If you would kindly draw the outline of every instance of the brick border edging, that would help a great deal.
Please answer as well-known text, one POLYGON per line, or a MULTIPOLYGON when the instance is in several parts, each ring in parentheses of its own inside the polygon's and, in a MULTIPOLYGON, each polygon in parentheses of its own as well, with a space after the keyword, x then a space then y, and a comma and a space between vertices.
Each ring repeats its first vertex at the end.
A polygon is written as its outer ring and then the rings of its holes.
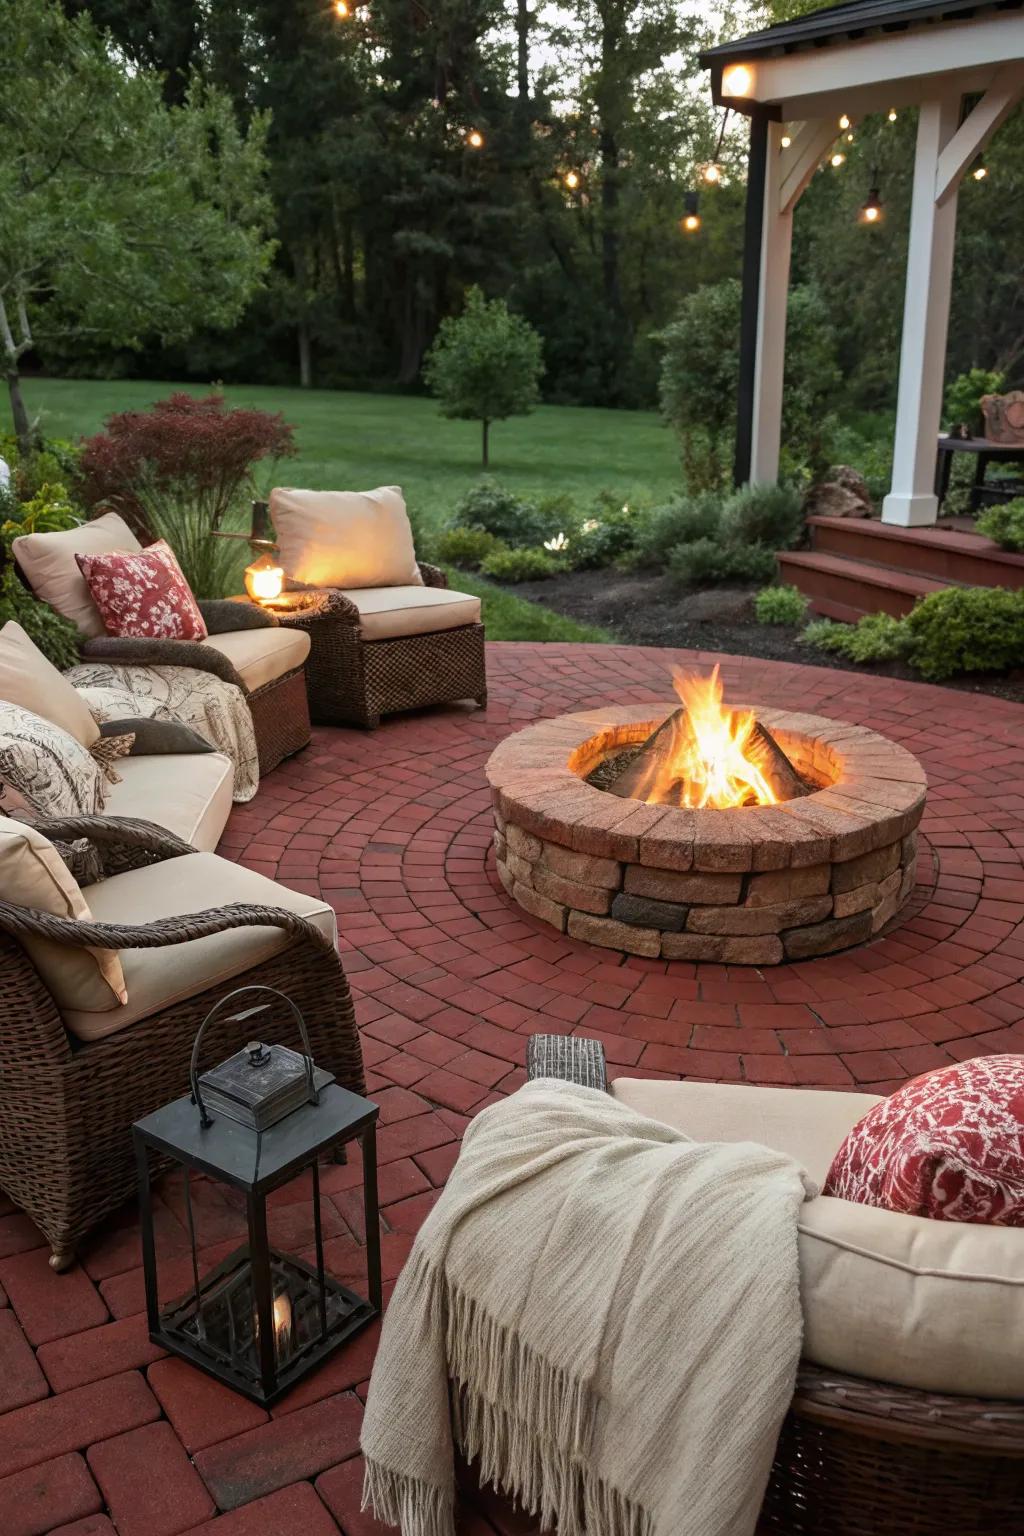
POLYGON ((862 943, 890 922, 914 888, 917 826, 923 813, 927 784, 923 768, 905 749, 868 729, 816 716, 758 707, 756 712, 803 769, 822 781, 822 788, 801 799, 773 806, 728 810, 685 810, 620 799, 586 784, 582 778, 612 746, 644 738, 675 707, 641 705, 587 711, 537 723, 504 740, 486 765, 494 806, 498 874, 508 894, 526 911, 573 937, 631 954, 763 966, 828 953, 862 943))

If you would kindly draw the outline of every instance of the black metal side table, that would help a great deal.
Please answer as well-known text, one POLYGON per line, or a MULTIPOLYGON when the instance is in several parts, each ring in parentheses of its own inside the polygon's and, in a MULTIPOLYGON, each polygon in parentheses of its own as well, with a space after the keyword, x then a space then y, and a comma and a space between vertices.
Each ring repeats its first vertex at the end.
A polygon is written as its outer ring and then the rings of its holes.
POLYGON ((990 499, 990 493, 984 482, 989 464, 994 462, 1024 465, 1024 444, 997 443, 985 438, 948 436, 939 436, 937 447, 935 490, 940 510, 948 492, 954 455, 964 453, 975 456, 975 472, 969 500, 970 511, 976 511, 981 503, 990 499))

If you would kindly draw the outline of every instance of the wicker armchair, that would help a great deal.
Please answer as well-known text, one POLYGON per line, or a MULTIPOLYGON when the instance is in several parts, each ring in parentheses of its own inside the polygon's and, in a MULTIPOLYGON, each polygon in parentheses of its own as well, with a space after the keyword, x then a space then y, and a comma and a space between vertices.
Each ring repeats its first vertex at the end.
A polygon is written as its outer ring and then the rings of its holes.
MULTIPOLYGON (((939 1394, 832 1372, 806 1361, 801 1364, 794 1398, 781 1432, 759 1527, 762 1536, 1003 1536, 1019 1536, 1024 1529, 1024 1402, 939 1394)), ((608 1087, 604 1051, 599 1041, 559 1036, 532 1036, 528 1045, 527 1070, 529 1078, 556 1077, 606 1091, 608 1087)))
MULTIPOLYGON (((207 672, 241 688, 252 714, 261 775, 267 774, 283 760, 309 744, 311 733, 304 667, 300 665, 258 688, 250 690, 231 659, 213 646, 193 641, 103 636, 81 642, 82 659, 141 665, 164 665, 185 666, 207 672)), ((206 600, 197 602, 210 635, 277 627, 278 621, 274 615, 256 605, 241 604, 227 600, 206 600)))
MULTIPOLYGON (((73 1262, 77 1243, 107 1214, 134 1192, 136 1173, 130 1130, 133 1121, 183 1093, 193 1038, 208 1010, 231 987, 257 981, 279 989, 295 1001, 306 1022, 315 1059, 345 1086, 362 1093, 365 1087, 360 1046, 349 989, 338 954, 325 934, 304 918, 280 908, 240 904, 131 926, 67 920, 0 901, 0 962, 5 977, 0 1014, 0 1187, 31 1217, 52 1246, 51 1266, 61 1271, 73 1262), (51 995, 18 940, 38 936, 63 945, 124 950, 162 948, 238 928, 273 926, 291 935, 288 947, 254 968, 95 1041, 72 1040, 51 995)), ((106 878, 195 851, 187 844, 149 823, 100 816, 45 820, 37 826, 47 837, 68 840, 86 837, 99 848, 106 878)), ((221 1017, 204 1038, 204 1062, 219 1060, 241 1048, 249 1036, 245 1026, 221 1017)), ((302 1048, 291 1019, 274 1026, 285 1043, 302 1048)))
MULTIPOLYGON (((452 628, 377 640, 362 637, 360 609, 344 593, 333 589, 313 590, 289 583, 293 609, 278 612, 282 623, 307 630, 312 641, 306 672, 311 717, 316 723, 377 728, 383 715, 470 698, 482 707, 488 702, 483 624, 476 622, 452 628)), ((425 587, 448 588, 448 577, 439 567, 417 561, 425 587)))

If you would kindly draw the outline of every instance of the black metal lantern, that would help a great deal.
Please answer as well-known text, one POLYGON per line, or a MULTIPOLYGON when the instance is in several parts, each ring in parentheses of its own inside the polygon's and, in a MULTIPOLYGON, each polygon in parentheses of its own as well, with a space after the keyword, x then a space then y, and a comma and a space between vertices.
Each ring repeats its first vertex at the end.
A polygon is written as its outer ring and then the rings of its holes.
POLYGON ((227 995, 209 1012, 196 1037, 191 1062, 191 1093, 143 1118, 133 1128, 138 1171, 147 1313, 151 1340, 266 1407, 291 1388, 381 1310, 380 1250, 376 1177, 376 1104, 341 1087, 313 1064, 305 1024, 291 1000, 267 987, 244 987, 227 995), (357 1137, 362 1143, 368 1292, 365 1300, 325 1272, 318 1156, 357 1137), (184 1171, 185 1214, 191 1249, 192 1283, 186 1294, 161 1309, 150 1184, 149 1152, 178 1163, 184 1171), (306 1054, 254 1040, 227 1061, 201 1076, 196 1069, 203 1032, 228 1004, 261 993, 263 1001, 229 1017, 235 1022, 254 1020, 268 1012, 267 993, 287 1005, 298 1024, 306 1054), (248 1234, 244 1244, 201 1277, 189 1178, 194 1171, 245 1193, 248 1234), (268 1234, 267 1196, 311 1168, 315 1265, 270 1246, 268 1234))

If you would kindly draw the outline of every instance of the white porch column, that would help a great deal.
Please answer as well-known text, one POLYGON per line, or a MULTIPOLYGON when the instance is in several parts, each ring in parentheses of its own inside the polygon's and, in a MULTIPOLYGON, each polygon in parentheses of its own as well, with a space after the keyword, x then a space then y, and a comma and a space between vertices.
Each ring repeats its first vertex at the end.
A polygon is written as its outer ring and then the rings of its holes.
POLYGON ((910 527, 935 523, 938 505, 934 490, 937 439, 941 415, 957 209, 957 187, 939 204, 936 197, 940 157, 958 129, 960 95, 952 94, 941 100, 924 102, 920 109, 913 184, 891 491, 883 501, 882 522, 910 527))
POLYGON ((784 126, 773 121, 768 124, 754 385, 750 474, 750 484, 770 484, 777 480, 779 466, 787 306, 792 238, 792 207, 782 210, 783 159, 780 142, 784 126))

